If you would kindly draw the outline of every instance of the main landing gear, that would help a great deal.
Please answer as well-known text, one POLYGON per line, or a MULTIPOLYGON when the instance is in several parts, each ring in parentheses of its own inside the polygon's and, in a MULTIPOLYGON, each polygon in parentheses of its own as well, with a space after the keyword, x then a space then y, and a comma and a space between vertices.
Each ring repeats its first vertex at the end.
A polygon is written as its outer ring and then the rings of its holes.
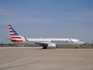
POLYGON ((42 49, 47 49, 47 46, 43 46, 42 49))

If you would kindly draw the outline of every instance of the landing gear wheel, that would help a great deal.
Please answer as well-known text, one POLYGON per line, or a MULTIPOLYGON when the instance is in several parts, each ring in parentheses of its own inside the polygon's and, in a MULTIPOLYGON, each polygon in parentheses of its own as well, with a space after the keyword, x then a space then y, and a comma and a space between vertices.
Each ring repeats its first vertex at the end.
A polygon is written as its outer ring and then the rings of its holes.
POLYGON ((47 49, 47 46, 43 46, 42 49, 47 49))
POLYGON ((74 48, 77 49, 77 47, 74 48))
POLYGON ((58 48, 58 46, 55 47, 58 48))

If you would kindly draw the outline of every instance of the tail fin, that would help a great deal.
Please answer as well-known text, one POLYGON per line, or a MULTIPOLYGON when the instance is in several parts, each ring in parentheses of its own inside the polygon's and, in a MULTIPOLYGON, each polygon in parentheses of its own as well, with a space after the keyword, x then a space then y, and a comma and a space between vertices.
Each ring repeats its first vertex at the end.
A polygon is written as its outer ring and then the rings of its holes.
POLYGON ((23 37, 17 33, 15 29, 9 24, 8 27, 10 33, 11 41, 14 42, 23 42, 23 37))

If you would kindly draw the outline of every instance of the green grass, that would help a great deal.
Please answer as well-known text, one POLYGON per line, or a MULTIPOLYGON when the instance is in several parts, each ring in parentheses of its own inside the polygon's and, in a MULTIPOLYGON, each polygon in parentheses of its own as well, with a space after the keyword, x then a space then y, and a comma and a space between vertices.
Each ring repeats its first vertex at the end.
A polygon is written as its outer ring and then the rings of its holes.
MULTIPOLYGON (((88 45, 90 46, 78 46, 76 49, 93 49, 93 45, 88 45)), ((58 46, 58 48, 67 49, 75 49, 75 47, 76 46, 58 46)), ((6 46, 5 44, 4 46, 0 45, 0 47, 17 47, 13 45, 6 46)), ((16 46, 19 47, 38 47, 36 46, 16 46)), ((39 47, 40 47, 40 46, 39 45, 39 47)))
MULTIPOLYGON (((93 46, 78 46, 76 49, 93 49, 93 46)), ((62 48, 67 49, 65 48, 69 49, 67 48, 71 49, 75 49, 75 47, 76 46, 60 46, 57 48, 62 48)))

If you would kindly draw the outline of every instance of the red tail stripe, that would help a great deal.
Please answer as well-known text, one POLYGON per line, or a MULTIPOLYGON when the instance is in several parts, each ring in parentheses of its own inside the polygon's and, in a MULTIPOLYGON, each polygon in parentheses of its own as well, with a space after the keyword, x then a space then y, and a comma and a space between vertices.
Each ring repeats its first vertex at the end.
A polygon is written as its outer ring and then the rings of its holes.
POLYGON ((23 42, 23 40, 10 40, 13 42, 23 42))
POLYGON ((9 31, 12 32, 14 31, 9 31))
POLYGON ((18 36, 12 35, 12 37, 20 37, 22 36, 18 36))
POLYGON ((13 38, 22 38, 20 37, 10 37, 13 38))
POLYGON ((9 29, 9 31, 14 31, 11 29, 9 29))
POLYGON ((10 26, 10 25, 11 24, 7 25, 10 26))
POLYGON ((14 34, 9 34, 12 36, 14 36, 14 34))
POLYGON ((11 29, 13 28, 8 28, 11 29))

